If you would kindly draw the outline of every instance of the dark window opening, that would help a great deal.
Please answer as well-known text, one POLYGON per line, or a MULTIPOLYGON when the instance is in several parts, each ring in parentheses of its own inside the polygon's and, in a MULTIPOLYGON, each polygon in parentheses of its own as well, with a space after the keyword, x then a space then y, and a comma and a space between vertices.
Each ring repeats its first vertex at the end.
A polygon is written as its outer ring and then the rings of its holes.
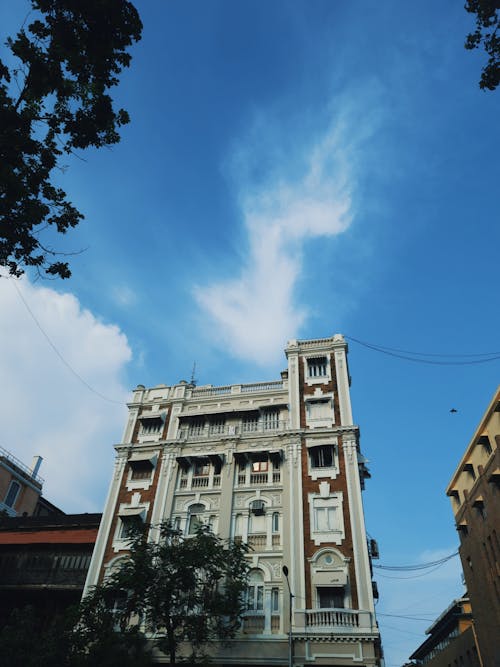
POLYGON ((318 593, 318 603, 320 608, 344 608, 344 587, 320 587, 317 589, 318 593))
POLYGON ((324 445, 322 446, 313 447, 309 450, 311 465, 312 468, 332 467, 334 466, 334 445, 324 445))

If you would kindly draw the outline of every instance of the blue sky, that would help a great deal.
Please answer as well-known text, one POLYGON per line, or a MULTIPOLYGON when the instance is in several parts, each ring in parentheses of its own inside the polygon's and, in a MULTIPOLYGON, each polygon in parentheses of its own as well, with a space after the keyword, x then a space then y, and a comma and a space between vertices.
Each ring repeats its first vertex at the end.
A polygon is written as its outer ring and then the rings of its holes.
MULTIPOLYGON (((60 181, 87 219, 60 244, 65 250, 87 249, 72 261, 73 277, 67 282, 22 282, 17 286, 37 320, 72 368, 96 391, 92 392, 56 357, 9 280, 0 282, 0 303, 7 317, 0 324, 6 397, 0 410, 4 427, 0 444, 28 462, 34 453, 44 455, 45 495, 68 511, 101 510, 111 470, 114 443, 120 442, 128 390, 139 383, 151 385, 189 379, 194 360, 200 385, 276 379, 285 362, 282 351, 288 339, 330 336, 337 332, 372 343, 422 352, 467 354, 499 351, 498 266, 498 93, 483 93, 478 86, 483 54, 464 51, 463 42, 474 21, 457 2, 259 2, 191 2, 136 2, 144 24, 143 40, 133 49, 133 61, 113 97, 133 118, 115 148, 84 153, 85 160, 71 160, 60 181)), ((382 564, 401 565, 427 561, 455 552, 458 542, 444 489, 499 380, 499 362, 454 366, 424 365, 384 355, 350 343, 353 409, 372 474, 365 496, 367 530, 379 541, 382 564)), ((379 617, 388 667, 400 665, 424 638, 424 629, 462 590, 457 559, 428 576, 404 580, 377 577, 381 595, 379 617), (397 615, 419 615, 428 620, 413 621, 397 615)), ((26 9, 21 1, 0 7, 1 41, 21 23, 26 9)))

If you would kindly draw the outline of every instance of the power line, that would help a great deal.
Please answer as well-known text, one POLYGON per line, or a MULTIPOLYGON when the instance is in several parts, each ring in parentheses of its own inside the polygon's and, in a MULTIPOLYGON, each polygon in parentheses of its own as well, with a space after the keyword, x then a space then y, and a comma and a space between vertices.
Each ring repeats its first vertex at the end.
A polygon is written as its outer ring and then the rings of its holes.
POLYGON ((393 571, 415 571, 428 569, 433 567, 437 565, 441 565, 458 555, 458 551, 457 551, 447 556, 437 560, 425 563, 413 565, 390 566, 384 565, 373 565, 374 569, 377 569, 393 571))
POLYGON ((475 365, 495 361, 500 359, 500 352, 460 354, 434 353, 413 352, 405 350, 383 346, 368 342, 349 336, 345 335, 345 338, 349 340, 374 351, 394 357, 418 363, 434 365, 454 366, 475 365), (435 357, 441 359, 431 359, 427 357, 435 357), (456 360, 445 360, 452 358, 456 360))
POLYGON ((417 621, 427 622, 431 622, 435 619, 431 618, 425 618, 414 616, 410 616, 394 614, 389 614, 385 613, 377 612, 376 616, 379 617, 388 617, 405 619, 417 621))
POLYGON ((66 367, 87 389, 105 401, 115 404, 123 405, 123 401, 117 401, 105 396, 91 386, 69 363, 60 352, 43 328, 24 298, 15 281, 11 281, 11 283, 17 292, 18 295, 34 322, 37 327, 60 360, 66 367))

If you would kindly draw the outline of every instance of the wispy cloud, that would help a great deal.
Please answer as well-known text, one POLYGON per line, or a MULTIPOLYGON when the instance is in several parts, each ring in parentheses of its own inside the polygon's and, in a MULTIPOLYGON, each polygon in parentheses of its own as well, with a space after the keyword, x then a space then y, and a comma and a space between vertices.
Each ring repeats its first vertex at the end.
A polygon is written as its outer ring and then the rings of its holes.
POLYGON ((132 355, 127 339, 117 326, 101 322, 71 294, 61 294, 45 286, 33 285, 26 279, 15 282, 20 295, 10 279, 0 279, 0 311, 6 315, 0 319, 0 372, 4 389, 0 409, 2 428, 0 444, 28 465, 35 454, 42 455, 44 460, 40 472, 45 479, 44 495, 67 512, 96 511, 102 509, 114 453, 111 445, 119 440, 125 417, 125 402, 128 392, 122 378, 126 366, 132 355), (73 371, 68 368, 47 341, 28 311, 26 304, 57 350, 73 371))
POLYGON ((307 306, 296 301, 296 288, 307 258, 305 252, 307 240, 334 237, 347 230, 353 219, 353 195, 356 184, 354 164, 357 146, 361 138, 357 119, 350 115, 352 108, 347 105, 342 114, 336 114, 324 131, 305 141, 282 136, 278 143, 260 117, 258 127, 238 150, 232 164, 237 172, 235 177, 247 246, 246 256, 238 276, 205 286, 196 286, 195 298, 209 319, 213 339, 235 356, 260 364, 267 364, 279 355, 286 340, 297 335, 308 314, 307 306))
POLYGON ((116 285, 111 289, 111 294, 115 302, 118 305, 125 308, 136 304, 138 300, 137 295, 133 289, 126 285, 116 285))

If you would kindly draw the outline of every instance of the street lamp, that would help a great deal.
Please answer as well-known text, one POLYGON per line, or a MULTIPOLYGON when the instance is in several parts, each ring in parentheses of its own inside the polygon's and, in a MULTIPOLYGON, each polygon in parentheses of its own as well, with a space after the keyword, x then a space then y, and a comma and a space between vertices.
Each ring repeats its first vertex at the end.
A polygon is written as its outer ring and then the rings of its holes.
POLYGON ((287 566, 283 564, 282 569, 283 573, 286 579, 287 584, 289 593, 289 620, 288 643, 288 663, 289 667, 293 667, 293 654, 292 631, 292 601, 294 596, 291 591, 288 575, 289 575, 289 571, 287 566))

